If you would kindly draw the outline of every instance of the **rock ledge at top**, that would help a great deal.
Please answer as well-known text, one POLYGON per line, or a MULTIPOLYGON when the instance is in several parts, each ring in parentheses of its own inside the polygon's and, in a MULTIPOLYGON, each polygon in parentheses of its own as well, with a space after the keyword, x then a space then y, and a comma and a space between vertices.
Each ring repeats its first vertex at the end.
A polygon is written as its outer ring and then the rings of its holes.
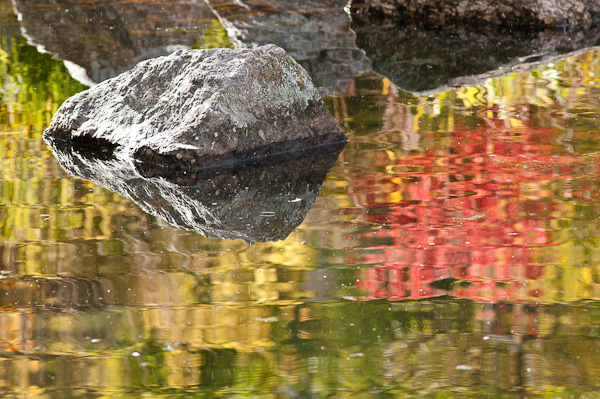
POLYGON ((282 49, 272 44, 253 49, 180 50, 170 55, 141 62, 131 70, 103 82, 66 100, 54 116, 43 137, 48 141, 64 141, 94 149, 103 148, 107 155, 156 164, 188 168, 216 167, 234 162, 334 143, 346 142, 346 138, 335 120, 325 107, 307 72, 282 49))
POLYGON ((369 16, 375 15, 399 22, 418 25, 433 28, 466 27, 476 30, 493 28, 530 29, 556 28, 563 29, 586 29, 592 26, 600 13, 600 0, 444 0, 352 0, 351 7, 354 20, 369 19, 369 16))

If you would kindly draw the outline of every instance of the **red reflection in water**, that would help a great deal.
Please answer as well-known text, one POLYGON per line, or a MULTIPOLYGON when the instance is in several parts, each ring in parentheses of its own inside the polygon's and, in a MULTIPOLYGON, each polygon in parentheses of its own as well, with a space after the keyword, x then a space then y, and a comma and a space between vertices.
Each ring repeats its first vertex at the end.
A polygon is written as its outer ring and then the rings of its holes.
MULTIPOLYGON (((385 168, 374 175, 354 180, 350 192, 356 204, 363 208, 363 221, 381 225, 380 229, 363 234, 363 239, 375 244, 346 259, 349 264, 373 265, 357 273, 356 285, 368 292, 367 298, 417 299, 449 294, 450 288, 434 282, 462 280, 466 284, 451 284, 451 295, 476 300, 494 302, 504 299, 535 299, 545 295, 539 285, 527 283, 545 278, 546 266, 536 259, 534 249, 547 246, 556 246, 562 242, 560 221, 565 218, 565 204, 570 201, 598 199, 597 180, 590 178, 589 158, 568 153, 564 146, 558 145, 556 129, 530 127, 511 130, 478 127, 474 129, 459 129, 443 137, 435 136, 436 146, 421 153, 401 156, 386 155, 385 168), (578 169, 583 165, 588 166, 586 177, 578 176, 578 169)), ((597 165, 591 171, 598 172, 597 165)))

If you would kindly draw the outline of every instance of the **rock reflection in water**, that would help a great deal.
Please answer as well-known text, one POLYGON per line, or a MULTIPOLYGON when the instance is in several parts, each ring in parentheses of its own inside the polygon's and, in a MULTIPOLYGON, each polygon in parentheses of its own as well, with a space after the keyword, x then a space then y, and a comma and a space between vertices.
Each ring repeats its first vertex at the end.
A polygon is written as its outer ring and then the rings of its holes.
POLYGON ((392 24, 381 25, 370 21, 354 21, 352 26, 357 35, 357 45, 364 50, 374 66, 375 71, 387 77, 402 90, 425 95, 447 91, 454 87, 482 85, 486 79, 504 76, 513 72, 529 70, 542 63, 554 62, 559 59, 564 59, 568 54, 597 45, 600 40, 600 29, 583 32, 553 32, 519 33, 512 32, 488 34, 466 30, 428 30, 411 27, 402 27, 392 24))
POLYGON ((64 169, 71 175, 92 181, 133 201, 148 213, 161 218, 177 228, 195 231, 207 237, 230 239, 241 239, 249 243, 283 240, 303 221, 317 196, 328 171, 334 164, 344 144, 326 146, 308 151, 291 153, 240 164, 232 164, 229 168, 188 170, 145 164, 116 158, 97 151, 93 153, 87 148, 75 147, 71 144, 53 140, 50 144, 56 158, 64 169))
POLYGON ((52 53, 59 59, 64 60, 75 78, 86 84, 98 83, 131 68, 140 61, 168 54, 178 49, 191 47, 204 32, 209 22, 214 16, 209 8, 203 1, 183 0, 167 3, 157 0, 145 0, 129 1, 107 0, 88 2, 67 0, 47 1, 15 0, 14 5, 19 17, 22 30, 29 41, 43 51, 52 53))

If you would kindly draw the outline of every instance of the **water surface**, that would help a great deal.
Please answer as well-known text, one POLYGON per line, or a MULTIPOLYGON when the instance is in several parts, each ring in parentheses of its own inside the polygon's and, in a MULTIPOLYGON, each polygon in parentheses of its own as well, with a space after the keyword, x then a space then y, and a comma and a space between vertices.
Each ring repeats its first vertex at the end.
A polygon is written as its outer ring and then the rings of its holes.
MULTIPOLYGON (((396 88, 387 77, 369 72, 349 78, 346 90, 323 99, 351 140, 327 176, 304 222, 281 241, 258 243, 210 238, 178 228, 144 211, 133 202, 94 183, 66 175, 42 139, 42 131, 62 101, 86 87, 72 78, 63 63, 25 43, 9 4, 1 2, 3 30, 0 39, 0 327, 0 391, 4 397, 35 398, 255 398, 395 398, 410 397, 595 398, 600 384, 600 221, 599 168, 600 50, 591 49, 571 58, 439 94, 422 97, 396 88)), ((221 30, 199 37, 198 43, 220 42, 221 30)))

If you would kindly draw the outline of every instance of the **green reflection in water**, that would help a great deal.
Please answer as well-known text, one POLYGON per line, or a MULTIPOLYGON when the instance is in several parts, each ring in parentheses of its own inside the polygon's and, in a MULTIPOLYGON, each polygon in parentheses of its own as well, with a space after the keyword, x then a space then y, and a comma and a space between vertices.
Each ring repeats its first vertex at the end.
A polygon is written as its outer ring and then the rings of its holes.
POLYGON ((53 114, 65 99, 87 88, 70 77, 63 64, 52 59, 50 55, 39 53, 36 48, 27 45, 24 38, 17 34, 18 26, 7 21, 0 39, 0 76, 2 80, 0 91, 2 98, 2 107, 0 111, 0 122, 5 132, 22 133, 11 129, 22 128, 27 132, 39 134, 44 126, 48 124, 53 114))
POLYGON ((84 88, 69 77, 62 64, 26 45, 13 18, 7 18, 2 41, 0 268, 0 392, 7 397, 57 398, 80 397, 223 397, 396 398, 405 397, 598 397, 600 318, 598 156, 598 51, 488 82, 485 86, 464 88, 430 97, 418 97, 395 89, 386 78, 372 74, 355 78, 345 94, 326 98, 326 103, 351 139, 304 224, 285 241, 252 245, 206 238, 168 226, 117 195, 87 182, 64 176, 41 140, 41 132, 62 100, 84 88))

